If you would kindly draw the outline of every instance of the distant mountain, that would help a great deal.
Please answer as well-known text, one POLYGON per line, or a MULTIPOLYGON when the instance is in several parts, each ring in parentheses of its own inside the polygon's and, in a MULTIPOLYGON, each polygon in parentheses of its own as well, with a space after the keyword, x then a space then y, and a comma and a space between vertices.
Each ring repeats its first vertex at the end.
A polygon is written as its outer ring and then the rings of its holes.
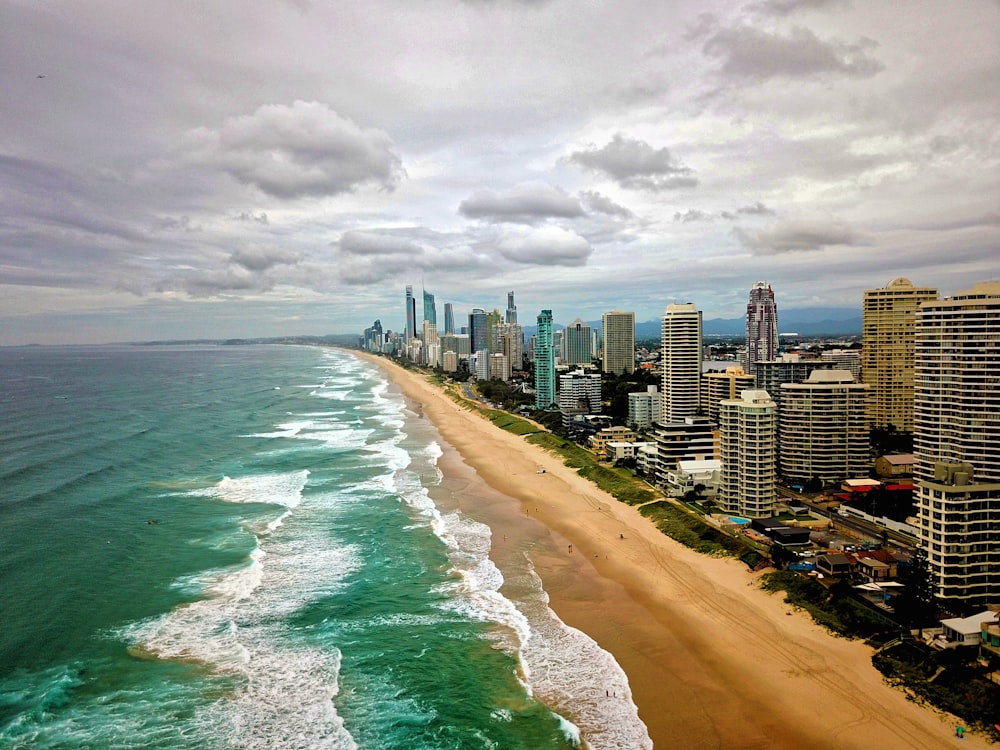
MULTIPOLYGON (((784 309, 779 308, 779 333, 797 333, 803 336, 836 335, 860 335, 862 331, 862 317, 856 307, 817 307, 813 308, 784 309)), ((703 334, 713 336, 739 336, 745 334, 746 324, 744 316, 735 318, 712 318, 703 321, 703 334)), ((659 339, 661 335, 661 320, 656 319, 636 323, 636 338, 640 340, 659 339)), ((536 326, 523 326, 525 337, 535 335, 536 326)), ((600 329, 601 320, 587 322, 590 327, 600 329)), ((563 328, 557 324, 555 328, 563 328)))

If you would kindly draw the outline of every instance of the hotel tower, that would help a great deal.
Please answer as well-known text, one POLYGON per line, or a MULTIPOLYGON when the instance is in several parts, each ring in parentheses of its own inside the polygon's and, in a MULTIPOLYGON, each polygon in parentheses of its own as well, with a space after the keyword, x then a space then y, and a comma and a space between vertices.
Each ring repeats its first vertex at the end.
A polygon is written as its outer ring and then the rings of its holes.
POLYGON ((602 365, 602 372, 620 375, 633 373, 635 369, 635 313, 617 310, 604 313, 602 319, 603 352, 602 365))
POLYGON ((662 320, 661 405, 662 411, 660 422, 664 424, 680 423, 698 413, 702 362, 702 314, 693 303, 673 303, 667 306, 662 320))
POLYGON ((755 375, 757 361, 773 361, 778 353, 779 344, 777 308, 773 291, 770 285, 765 282, 756 282, 750 291, 747 307, 747 331, 746 342, 747 350, 745 371, 750 375, 755 375))

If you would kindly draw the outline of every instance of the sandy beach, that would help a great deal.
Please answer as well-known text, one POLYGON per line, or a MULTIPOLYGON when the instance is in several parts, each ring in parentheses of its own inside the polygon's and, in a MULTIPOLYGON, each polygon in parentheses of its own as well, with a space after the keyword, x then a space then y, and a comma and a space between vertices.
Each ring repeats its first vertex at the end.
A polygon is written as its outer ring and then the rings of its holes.
POLYGON ((492 527, 495 561, 502 571, 504 555, 528 536, 533 540, 532 560, 551 598, 550 606, 564 622, 586 633, 615 657, 628 676, 634 700, 656 748, 827 748, 936 749, 953 745, 975 749, 992 746, 983 736, 954 737, 955 718, 909 701, 904 693, 885 684, 870 662, 871 650, 861 642, 834 637, 782 601, 758 588, 753 575, 739 561, 702 556, 667 538, 634 509, 613 499, 541 449, 499 429, 474 412, 459 405, 419 373, 409 372, 383 358, 357 353, 379 366, 437 429, 447 445, 439 466, 454 489, 485 482, 483 507, 465 509, 492 527))

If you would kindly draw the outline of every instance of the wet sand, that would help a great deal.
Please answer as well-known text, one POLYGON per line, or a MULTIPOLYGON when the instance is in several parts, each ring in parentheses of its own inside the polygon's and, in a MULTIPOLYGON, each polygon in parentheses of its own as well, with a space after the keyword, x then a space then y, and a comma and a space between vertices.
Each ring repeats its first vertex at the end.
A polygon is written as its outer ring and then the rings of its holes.
POLYGON ((872 650, 861 642, 834 637, 775 596, 758 589, 754 576, 739 561, 703 556, 667 538, 634 509, 619 503, 545 451, 499 429, 474 411, 459 405, 419 373, 408 371, 383 358, 360 354, 379 366, 436 427, 446 444, 439 466, 456 492, 474 483, 480 507, 464 509, 492 527, 495 561, 502 571, 504 557, 530 543, 532 560, 550 598, 550 605, 564 622, 583 631, 614 655, 628 676, 634 700, 656 748, 825 748, 936 749, 944 747, 983 748, 993 746, 980 736, 954 737, 955 718, 913 702, 901 691, 886 685, 870 661, 872 650))

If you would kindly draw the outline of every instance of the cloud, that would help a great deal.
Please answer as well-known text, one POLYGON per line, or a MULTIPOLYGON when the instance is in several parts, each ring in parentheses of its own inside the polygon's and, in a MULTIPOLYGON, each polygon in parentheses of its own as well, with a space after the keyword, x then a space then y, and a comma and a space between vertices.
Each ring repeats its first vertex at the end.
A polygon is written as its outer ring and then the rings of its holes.
POLYGON ((616 134, 608 144, 601 148, 592 147, 588 150, 572 152, 569 160, 592 170, 606 174, 623 187, 657 191, 697 186, 698 181, 691 169, 679 163, 666 147, 655 149, 644 141, 626 138, 621 134, 616 134))
POLYGON ((752 215, 774 215, 775 211, 769 208, 761 202, 758 201, 750 205, 741 207, 737 209, 737 214, 752 215))
POLYGON ((822 10, 837 7, 846 7, 850 5, 850 0, 768 0, 750 7, 754 10, 757 10, 766 14, 776 16, 787 16, 802 10, 822 10))
POLYGON ((231 255, 232 262, 250 271, 264 271, 278 265, 293 265, 299 262, 301 256, 290 250, 282 248, 241 248, 231 255))
POLYGON ((331 196, 354 191, 362 185, 373 184, 391 192, 403 175, 400 157, 395 153, 390 137, 380 130, 364 129, 319 102, 296 101, 290 106, 273 104, 259 107, 253 114, 228 118, 219 129, 201 127, 188 132, 189 161, 221 170, 241 182, 255 187, 273 197, 288 199, 316 196, 331 196))
POLYGON ((732 230, 741 243, 756 255, 771 255, 797 251, 817 251, 833 246, 855 246, 865 244, 863 237, 843 222, 832 220, 796 220, 777 222, 768 229, 750 230, 739 227, 732 230))
POLYGON ((878 44, 865 37, 851 45, 837 40, 822 41, 811 30, 801 27, 793 27, 787 37, 749 26, 739 26, 720 30, 703 45, 703 52, 708 56, 722 60, 721 73, 730 78, 745 80, 764 81, 777 77, 790 78, 806 78, 826 74, 839 74, 854 78, 868 78, 882 71, 884 66, 868 54, 878 44))
POLYGON ((553 226, 545 226, 525 232, 508 232, 498 241, 496 249, 504 257, 517 263, 544 266, 584 266, 594 250, 586 239, 569 230, 553 226))
POLYGON ((244 211, 237 215, 236 220, 243 222, 252 222, 264 225, 269 225, 269 220, 267 214, 263 211, 258 214, 251 212, 244 211))
POLYGON ((391 255, 419 255, 423 250, 418 243, 404 237, 372 231, 348 231, 343 234, 338 242, 340 251, 348 255, 368 257, 368 256, 391 255))
POLYGON ((583 191, 579 193, 581 199, 588 209, 594 212, 625 219, 634 218, 633 212, 627 208, 617 203, 610 198, 596 191, 583 191))
POLYGON ((684 212, 675 212, 673 219, 676 222, 687 223, 701 221, 710 221, 715 218, 712 214, 698 209, 690 209, 684 212))
POLYGON ((551 217, 560 218, 574 218, 584 216, 584 211, 579 199, 575 198, 559 188, 540 183, 527 183, 515 187, 506 193, 497 193, 491 190, 479 190, 459 204, 459 213, 468 218, 481 219, 492 222, 503 222, 533 224, 551 217))

